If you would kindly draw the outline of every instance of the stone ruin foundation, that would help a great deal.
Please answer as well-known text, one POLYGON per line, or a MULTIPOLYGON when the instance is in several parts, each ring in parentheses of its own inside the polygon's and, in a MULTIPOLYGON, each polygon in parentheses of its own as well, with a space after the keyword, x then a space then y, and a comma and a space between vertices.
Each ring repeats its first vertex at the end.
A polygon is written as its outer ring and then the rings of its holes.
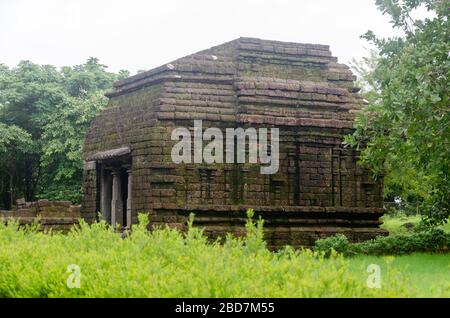
POLYGON ((67 232, 73 225, 78 224, 81 215, 80 213, 81 205, 74 205, 69 201, 57 201, 41 200, 33 202, 26 202, 23 200, 18 200, 17 205, 12 210, 8 211, 0 210, 0 220, 6 222, 11 219, 17 220, 21 226, 34 223, 37 216, 42 230, 52 229, 53 230, 67 232))

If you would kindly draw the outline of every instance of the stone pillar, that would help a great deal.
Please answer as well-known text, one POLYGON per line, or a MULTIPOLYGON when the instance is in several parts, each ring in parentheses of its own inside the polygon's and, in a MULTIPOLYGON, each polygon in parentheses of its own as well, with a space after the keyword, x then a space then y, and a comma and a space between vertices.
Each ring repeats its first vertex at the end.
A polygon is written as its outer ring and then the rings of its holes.
POLYGON ((127 201, 127 203, 126 208, 127 206, 126 216, 127 224, 126 224, 129 229, 131 229, 131 221, 132 219, 131 214, 132 194, 132 177, 131 170, 127 170, 128 182, 127 201))
POLYGON ((115 223, 121 224, 122 222, 121 215, 122 207, 121 192, 121 188, 120 171, 115 169, 112 173, 113 178, 112 183, 112 189, 111 212, 111 223, 114 228, 117 224, 115 223))
POLYGON ((102 168, 101 173, 100 187, 101 193, 100 206, 100 210, 106 222, 111 222, 111 199, 112 201, 111 195, 112 185, 111 174, 104 168, 102 168))

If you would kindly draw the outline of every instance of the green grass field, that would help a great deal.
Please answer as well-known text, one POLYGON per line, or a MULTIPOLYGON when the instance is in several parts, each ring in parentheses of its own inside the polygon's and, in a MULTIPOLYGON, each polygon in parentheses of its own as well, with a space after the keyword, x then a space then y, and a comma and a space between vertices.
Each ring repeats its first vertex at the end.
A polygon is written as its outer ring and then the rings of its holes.
POLYGON ((247 223, 247 236, 243 238, 228 237, 224 244, 209 243, 197 228, 192 228, 185 234, 167 228, 150 232, 146 231, 146 220, 141 217, 141 224, 134 227, 130 236, 123 239, 103 222, 89 226, 83 223, 80 229, 74 230, 67 234, 51 234, 21 228, 16 224, 0 225, 0 297, 450 297, 449 273, 450 255, 417 254, 392 258, 374 257, 358 257, 346 259, 341 256, 325 258, 309 250, 299 251, 287 249, 282 252, 274 253, 267 250, 262 240, 262 227, 247 223), (379 265, 381 277, 380 288, 369 288, 367 281, 369 274, 366 267, 371 264, 379 265), (80 285, 76 284, 78 276, 80 285))
POLYGON ((382 283, 388 268, 394 269, 403 273, 410 282, 410 288, 415 289, 416 297, 450 297, 450 254, 433 254, 418 253, 410 255, 392 257, 360 256, 349 259, 350 268, 356 272, 360 272, 366 269, 369 264, 379 264, 381 268, 382 283))
MULTIPOLYGON (((413 226, 417 226, 420 222, 421 218, 419 215, 413 216, 404 216, 406 215, 394 216, 386 215, 382 217, 383 224, 381 227, 389 231, 389 234, 404 234, 408 232, 407 228, 404 225, 408 223, 412 224, 413 226)), ((450 232, 450 218, 447 223, 438 227, 447 232, 450 232)))
MULTIPOLYGON (((450 276, 450 254, 433 254, 417 253, 410 255, 390 257, 362 256, 349 259, 351 268, 358 272, 365 268, 370 264, 379 264, 382 269, 382 273, 386 270, 387 260, 391 268, 395 268, 405 274, 421 297, 435 297, 441 295, 449 296, 450 276)), ((417 227, 421 219, 420 215, 414 216, 391 216, 387 215, 383 217, 383 223, 382 228, 388 230, 390 235, 397 234, 406 234, 409 230, 403 225, 410 223, 417 227)), ((450 220, 447 223, 439 227, 445 231, 450 233, 450 220)))

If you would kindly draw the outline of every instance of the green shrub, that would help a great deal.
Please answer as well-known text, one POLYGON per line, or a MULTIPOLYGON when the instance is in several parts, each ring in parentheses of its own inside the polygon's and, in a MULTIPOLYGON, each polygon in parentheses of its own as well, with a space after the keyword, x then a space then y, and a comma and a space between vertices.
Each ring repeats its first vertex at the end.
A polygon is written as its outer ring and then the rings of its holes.
POLYGON ((447 233, 440 229, 434 228, 426 231, 418 232, 411 234, 400 234, 383 237, 381 236, 374 239, 359 243, 349 243, 346 237, 342 234, 338 234, 328 238, 316 241, 314 249, 321 252, 326 256, 330 254, 332 250, 341 253, 345 256, 364 255, 398 255, 409 254, 415 252, 445 252, 449 250, 450 244, 450 233, 447 233))
POLYGON ((278 253, 272 253, 266 248, 262 239, 262 221, 255 223, 249 218, 247 225, 247 236, 240 238, 228 236, 223 243, 207 241, 201 230, 192 226, 193 216, 189 222, 188 231, 184 234, 167 227, 147 232, 148 217, 139 215, 140 222, 125 239, 103 221, 89 225, 81 221, 80 226, 66 234, 41 232, 32 227, 25 229, 13 222, 6 225, 0 222, 0 297, 403 297, 419 295, 413 284, 395 268, 383 272, 383 289, 369 289, 366 284, 367 274, 365 268, 357 272, 343 256, 332 253, 326 259, 322 253, 309 250, 295 250, 288 247, 278 253), (70 274, 67 270, 70 264, 78 265, 81 271, 80 288, 69 288, 66 282, 70 274))
POLYGON ((350 244, 346 236, 342 234, 336 234, 336 235, 323 239, 317 240, 315 243, 315 249, 318 251, 324 252, 324 255, 327 257, 331 255, 332 251, 333 251, 347 255, 348 255, 349 251, 349 246, 350 244))

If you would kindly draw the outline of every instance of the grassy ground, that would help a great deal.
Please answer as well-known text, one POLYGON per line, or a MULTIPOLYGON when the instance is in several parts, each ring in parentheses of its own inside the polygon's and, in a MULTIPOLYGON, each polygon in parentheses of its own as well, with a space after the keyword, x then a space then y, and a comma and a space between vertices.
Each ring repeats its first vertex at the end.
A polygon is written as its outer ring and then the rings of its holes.
POLYGON ((402 272, 410 282, 410 288, 415 289, 414 293, 419 297, 450 297, 450 254, 430 254, 418 253, 412 255, 389 257, 361 256, 349 259, 349 263, 352 270, 356 273, 364 272, 369 264, 376 264, 380 266, 381 270, 381 285, 383 289, 383 283, 386 279, 387 264, 390 268, 402 272))
MULTIPOLYGON (((420 223, 421 217, 417 215, 418 216, 408 216, 404 215, 396 216, 385 215, 382 219, 384 223, 381 227, 389 231, 390 234, 403 234, 408 233, 408 228, 404 225, 410 224, 415 227, 420 223)), ((440 228, 447 232, 450 232, 450 219, 446 224, 439 227, 440 228)))
MULTIPOLYGON (((421 297, 433 297, 445 295, 444 297, 450 297, 450 254, 433 254, 418 253, 410 255, 390 257, 362 256, 349 259, 351 268, 356 272, 360 272, 366 269, 369 264, 380 264, 382 277, 385 275, 387 264, 389 262, 389 267, 401 271, 410 281, 421 297)), ((384 215, 382 228, 388 230, 391 235, 396 234, 405 234, 410 231, 405 224, 412 224, 415 228, 421 220, 420 216, 407 216, 403 215, 397 216, 384 215)), ((450 219, 445 225, 438 227, 450 233, 450 219)))

